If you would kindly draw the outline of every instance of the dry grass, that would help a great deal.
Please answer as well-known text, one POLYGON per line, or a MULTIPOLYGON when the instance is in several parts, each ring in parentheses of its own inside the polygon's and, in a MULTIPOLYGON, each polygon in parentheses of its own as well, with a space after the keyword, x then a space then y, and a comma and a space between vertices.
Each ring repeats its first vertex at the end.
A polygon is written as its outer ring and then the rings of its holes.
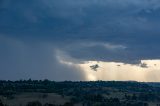
POLYGON ((42 93, 20 93, 22 94, 14 95, 14 98, 13 99, 9 99, 2 97, 0 97, 4 103, 10 106, 26 106, 27 103, 33 101, 38 101, 42 103, 43 104, 47 103, 58 104, 64 104, 64 103, 69 101, 71 99, 68 97, 63 97, 60 95, 53 93, 47 93, 49 94, 45 93, 46 94, 42 93))

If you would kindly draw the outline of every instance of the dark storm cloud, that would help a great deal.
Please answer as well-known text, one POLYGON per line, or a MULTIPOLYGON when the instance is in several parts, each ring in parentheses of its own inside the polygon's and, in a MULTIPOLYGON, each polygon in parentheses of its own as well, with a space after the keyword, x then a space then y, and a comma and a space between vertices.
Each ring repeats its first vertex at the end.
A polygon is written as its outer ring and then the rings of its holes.
POLYGON ((53 44, 45 43, 31 43, 20 41, 16 39, 13 39, 2 36, 0 36, 0 47, 1 53, 0 58, 0 63, 1 71, 0 69, 1 76, 0 74, 0 79, 14 80, 30 78, 35 79, 44 79, 48 78, 48 79, 61 81, 64 80, 85 80, 85 75, 77 68, 73 66, 70 67, 66 65, 60 63, 58 59, 56 57, 53 44))
MULTIPOLYGON (((33 72, 33 76, 35 76, 37 71, 32 70, 40 70, 41 73, 43 70, 48 70, 51 72, 56 73, 55 69, 56 70, 63 70, 67 68, 67 70, 75 70, 60 64, 56 58, 56 54, 54 53, 57 49, 63 51, 73 58, 79 62, 90 60, 115 61, 119 61, 127 63, 134 63, 142 59, 156 59, 160 58, 159 54, 160 50, 158 47, 160 38, 160 29, 159 31, 160 23, 160 0, 115 0, 117 1, 109 0, 77 0, 79 1, 71 0, 13 0, 0 0, 0 31, 1 41, 0 45, 1 49, 0 56, 2 59, 0 60, 1 64, 1 69, 3 71, 12 69, 19 71, 14 71, 16 75, 18 74, 27 75, 20 71, 21 70, 33 72), (56 67, 64 67, 62 69, 56 67), (13 38, 15 42, 12 42, 13 38)), ((48 72, 43 72, 47 73, 43 75, 37 75, 37 78, 42 77, 46 77, 48 72)), ((78 76, 83 79, 81 73, 77 73, 79 74, 73 76, 78 76)), ((73 75, 66 75, 66 79, 73 75)), ((2 74, 6 74, 4 71, 2 74)), ((32 76, 30 73, 28 76, 32 76)))

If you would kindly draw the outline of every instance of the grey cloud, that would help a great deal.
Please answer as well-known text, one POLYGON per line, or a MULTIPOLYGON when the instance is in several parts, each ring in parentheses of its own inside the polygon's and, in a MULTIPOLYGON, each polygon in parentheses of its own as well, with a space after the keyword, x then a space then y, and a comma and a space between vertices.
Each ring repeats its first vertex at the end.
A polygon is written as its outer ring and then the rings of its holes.
POLYGON ((147 64, 146 63, 142 63, 141 62, 140 67, 144 68, 148 68, 147 64))
MULTIPOLYGON (((16 74, 20 74, 24 76, 27 75, 19 70, 40 70, 40 72, 44 72, 41 70, 50 70, 45 74, 39 76, 46 77, 48 72, 52 74, 53 65, 56 70, 63 70, 59 72, 55 71, 55 73, 59 74, 63 73, 65 69, 72 72, 75 68, 72 69, 67 66, 61 64, 57 59, 54 50, 60 50, 64 52, 69 56, 72 61, 77 62, 81 62, 90 60, 103 61, 117 61, 127 63, 136 63, 143 59, 155 59, 160 58, 159 54, 160 50, 158 47, 160 38, 159 34, 160 21, 159 22, 160 17, 159 13, 160 9, 160 0, 115 0, 117 1, 109 0, 77 0, 79 1, 71 0, 38 0, 26 0, 28 1, 20 0, 0 0, 0 32, 4 38, 0 37, 1 41, 0 44, 1 50, 0 57, 2 58, 1 63, 3 70, 9 73, 10 69, 18 70, 16 74), (8 63, 10 67, 6 67, 8 63), (5 38, 6 40, 2 40, 5 38)), ((73 73, 77 76, 81 78, 83 77, 83 73, 73 73)), ((66 73, 66 77, 69 78, 69 73, 66 73)), ((29 73, 28 76, 32 76, 29 73)), ((49 76, 50 79, 52 76, 49 76)), ((66 58, 65 56, 62 58, 66 58)))
POLYGON ((55 80, 59 81, 66 80, 85 80, 85 76, 83 72, 79 69, 75 67, 74 66, 70 67, 66 65, 59 63, 59 60, 57 60, 55 50, 53 44, 37 43, 32 44, 28 44, 24 42, 22 42, 16 39, 13 39, 0 36, 1 39, 0 40, 1 41, 0 46, 1 44, 0 49, 3 50, 0 55, 0 60, 1 74, 0 79, 4 79, 17 80, 21 78, 22 79, 30 79, 28 78, 37 79, 43 79, 47 78, 51 80, 55 80))
MULTIPOLYGON (((159 4, 157 0, 153 0, 149 1, 150 0, 136 1, 138 0, 132 1, 128 1, 126 0, 122 2, 122 0, 115 1, 107 0, 103 0, 99 1, 95 0, 91 1, 89 0, 81 1, 77 1, 71 0, 67 1, 63 0, 63 1, 64 2, 55 0, 56 1, 42 0, 38 2, 34 0, 30 0, 26 2, 17 0, 15 1, 10 1, 9 5, 4 7, 8 8, 6 9, 0 9, 3 11, 1 12, 4 16, 5 18, 4 20, 2 16, 2 25, 4 25, 12 29, 15 28, 14 23, 15 25, 16 23, 16 27, 22 29, 21 33, 26 33, 28 32, 33 33, 37 33, 39 34, 37 30, 42 28, 41 32, 49 34, 55 34, 60 35, 65 34, 67 37, 68 33, 70 36, 75 35, 81 34, 81 36, 86 36, 92 35, 93 37, 96 33, 97 34, 105 36, 114 33, 118 34, 116 33, 123 34, 124 33, 126 29, 130 28, 130 32, 133 33, 134 29, 135 31, 138 25, 139 27, 137 28, 143 28, 144 26, 148 26, 151 24, 147 22, 145 23, 144 24, 144 20, 138 20, 146 17, 139 18, 141 13, 141 11, 145 10, 146 11, 151 8, 158 8, 157 4, 159 4), (5 21, 10 21, 6 24, 5 21), (28 5, 31 4, 29 9, 28 5), (57 30, 61 29, 61 31, 57 30), (12 15, 15 14, 14 16, 12 15), (6 25, 9 24, 8 26, 6 25)), ((7 3, 3 0, 1 0, 5 3, 1 3, 5 5, 7 3)))

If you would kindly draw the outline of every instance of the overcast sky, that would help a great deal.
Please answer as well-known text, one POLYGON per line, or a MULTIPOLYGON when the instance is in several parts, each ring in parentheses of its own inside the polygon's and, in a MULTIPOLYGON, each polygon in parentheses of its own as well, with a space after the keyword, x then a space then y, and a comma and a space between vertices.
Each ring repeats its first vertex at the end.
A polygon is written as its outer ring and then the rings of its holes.
POLYGON ((21 79, 45 79, 45 78, 53 80, 86 80, 86 74, 79 66, 67 65, 63 63, 64 61, 69 63, 82 64, 87 61, 119 62, 127 64, 140 64, 140 60, 145 60, 160 59, 160 9, 160 0, 0 0, 0 79, 14 80, 21 79))

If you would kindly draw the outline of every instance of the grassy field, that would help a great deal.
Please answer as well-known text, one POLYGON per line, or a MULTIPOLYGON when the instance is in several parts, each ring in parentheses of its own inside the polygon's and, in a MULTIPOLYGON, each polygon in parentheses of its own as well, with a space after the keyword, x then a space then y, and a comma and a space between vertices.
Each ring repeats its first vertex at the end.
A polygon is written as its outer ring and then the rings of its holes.
POLYGON ((10 106, 27 106, 25 105, 29 102, 35 101, 39 101, 43 104, 47 103, 56 104, 63 104, 71 100, 69 99, 71 98, 64 96, 66 97, 63 97, 57 94, 53 93, 22 93, 14 95, 13 96, 12 98, 8 98, 1 96, 1 100, 6 104, 10 106))
MULTIPOLYGON (((156 105, 160 103, 160 87, 152 84, 136 82, 119 82, 111 81, 107 82, 103 81, 89 82, 73 82, 69 81, 61 82, 47 81, 49 80, 41 81, 35 81, 30 80, 26 81, 14 81, 16 82, 8 81, 0 81, 0 101, 1 99, 0 106, 158 106, 156 105), (39 105, 38 105, 32 104, 35 103, 39 102, 39 105), (4 104, 6 105, 1 105, 1 101, 4 104), (27 105, 30 103, 33 105, 27 105)), ((155 84, 158 85, 160 84, 155 84)))
MULTIPOLYGON (((13 97, 12 98, 8 98, 3 96, 0 96, 0 98, 4 104, 5 103, 8 106, 26 106, 28 102, 38 101, 43 105, 47 103, 52 104, 60 105, 64 105, 66 103, 71 101, 71 97, 67 96, 64 96, 53 93, 21 93, 19 94, 13 95, 13 97)), ((120 92, 115 92, 117 93, 112 93, 109 95, 104 95, 104 97, 111 98, 120 98, 118 99, 122 100, 124 96, 124 93, 120 92)), ((147 102, 149 106, 157 106, 157 104, 160 104, 160 102, 147 102)), ((77 103, 75 104, 73 105, 75 106, 83 106, 82 103, 77 103)))

